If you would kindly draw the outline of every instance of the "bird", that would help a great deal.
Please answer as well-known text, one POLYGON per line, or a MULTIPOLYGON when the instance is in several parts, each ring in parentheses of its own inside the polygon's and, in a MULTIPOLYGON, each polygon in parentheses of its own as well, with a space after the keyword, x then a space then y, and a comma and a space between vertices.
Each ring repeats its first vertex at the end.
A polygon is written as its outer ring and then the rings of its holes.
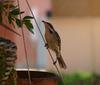
POLYGON ((59 35, 54 28, 52 24, 46 21, 41 21, 44 23, 45 29, 45 33, 44 37, 45 35, 46 44, 44 45, 48 48, 47 49, 53 50, 51 51, 55 52, 56 56, 56 61, 54 63, 55 65, 57 61, 58 61, 60 68, 64 69, 68 68, 67 67, 66 63, 65 63, 63 58, 61 54, 61 39, 59 35))

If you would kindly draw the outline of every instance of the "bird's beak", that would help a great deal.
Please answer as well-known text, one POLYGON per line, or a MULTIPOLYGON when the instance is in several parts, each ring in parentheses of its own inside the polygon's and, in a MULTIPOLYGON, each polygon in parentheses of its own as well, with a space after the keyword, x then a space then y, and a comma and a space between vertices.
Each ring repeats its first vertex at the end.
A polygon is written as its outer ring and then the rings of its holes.
POLYGON ((41 21, 44 23, 46 21, 41 21))

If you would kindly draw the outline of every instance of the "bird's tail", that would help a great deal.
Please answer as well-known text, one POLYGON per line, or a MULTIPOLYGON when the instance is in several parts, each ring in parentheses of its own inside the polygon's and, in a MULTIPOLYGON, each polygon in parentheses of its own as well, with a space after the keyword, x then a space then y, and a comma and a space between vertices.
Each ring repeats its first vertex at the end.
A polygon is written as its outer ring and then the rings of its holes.
POLYGON ((67 67, 67 66, 64 61, 60 53, 60 56, 57 57, 59 65, 61 68, 66 69, 67 67))

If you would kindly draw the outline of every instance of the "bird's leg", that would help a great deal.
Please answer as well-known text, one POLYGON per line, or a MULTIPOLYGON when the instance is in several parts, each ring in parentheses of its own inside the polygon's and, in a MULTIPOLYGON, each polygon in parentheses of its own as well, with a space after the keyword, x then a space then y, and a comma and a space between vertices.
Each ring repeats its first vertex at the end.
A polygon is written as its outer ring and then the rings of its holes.
POLYGON ((55 65, 57 63, 58 59, 56 57, 56 60, 52 63, 55 65))
POLYGON ((45 46, 48 50, 49 47, 48 43, 45 43, 45 46))

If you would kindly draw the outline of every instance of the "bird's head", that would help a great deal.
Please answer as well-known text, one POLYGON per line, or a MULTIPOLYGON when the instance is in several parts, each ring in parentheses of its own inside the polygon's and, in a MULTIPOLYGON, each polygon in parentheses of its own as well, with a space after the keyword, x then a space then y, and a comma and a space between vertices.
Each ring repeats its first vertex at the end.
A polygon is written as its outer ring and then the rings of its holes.
POLYGON ((43 23, 48 24, 49 22, 42 20, 43 23))

